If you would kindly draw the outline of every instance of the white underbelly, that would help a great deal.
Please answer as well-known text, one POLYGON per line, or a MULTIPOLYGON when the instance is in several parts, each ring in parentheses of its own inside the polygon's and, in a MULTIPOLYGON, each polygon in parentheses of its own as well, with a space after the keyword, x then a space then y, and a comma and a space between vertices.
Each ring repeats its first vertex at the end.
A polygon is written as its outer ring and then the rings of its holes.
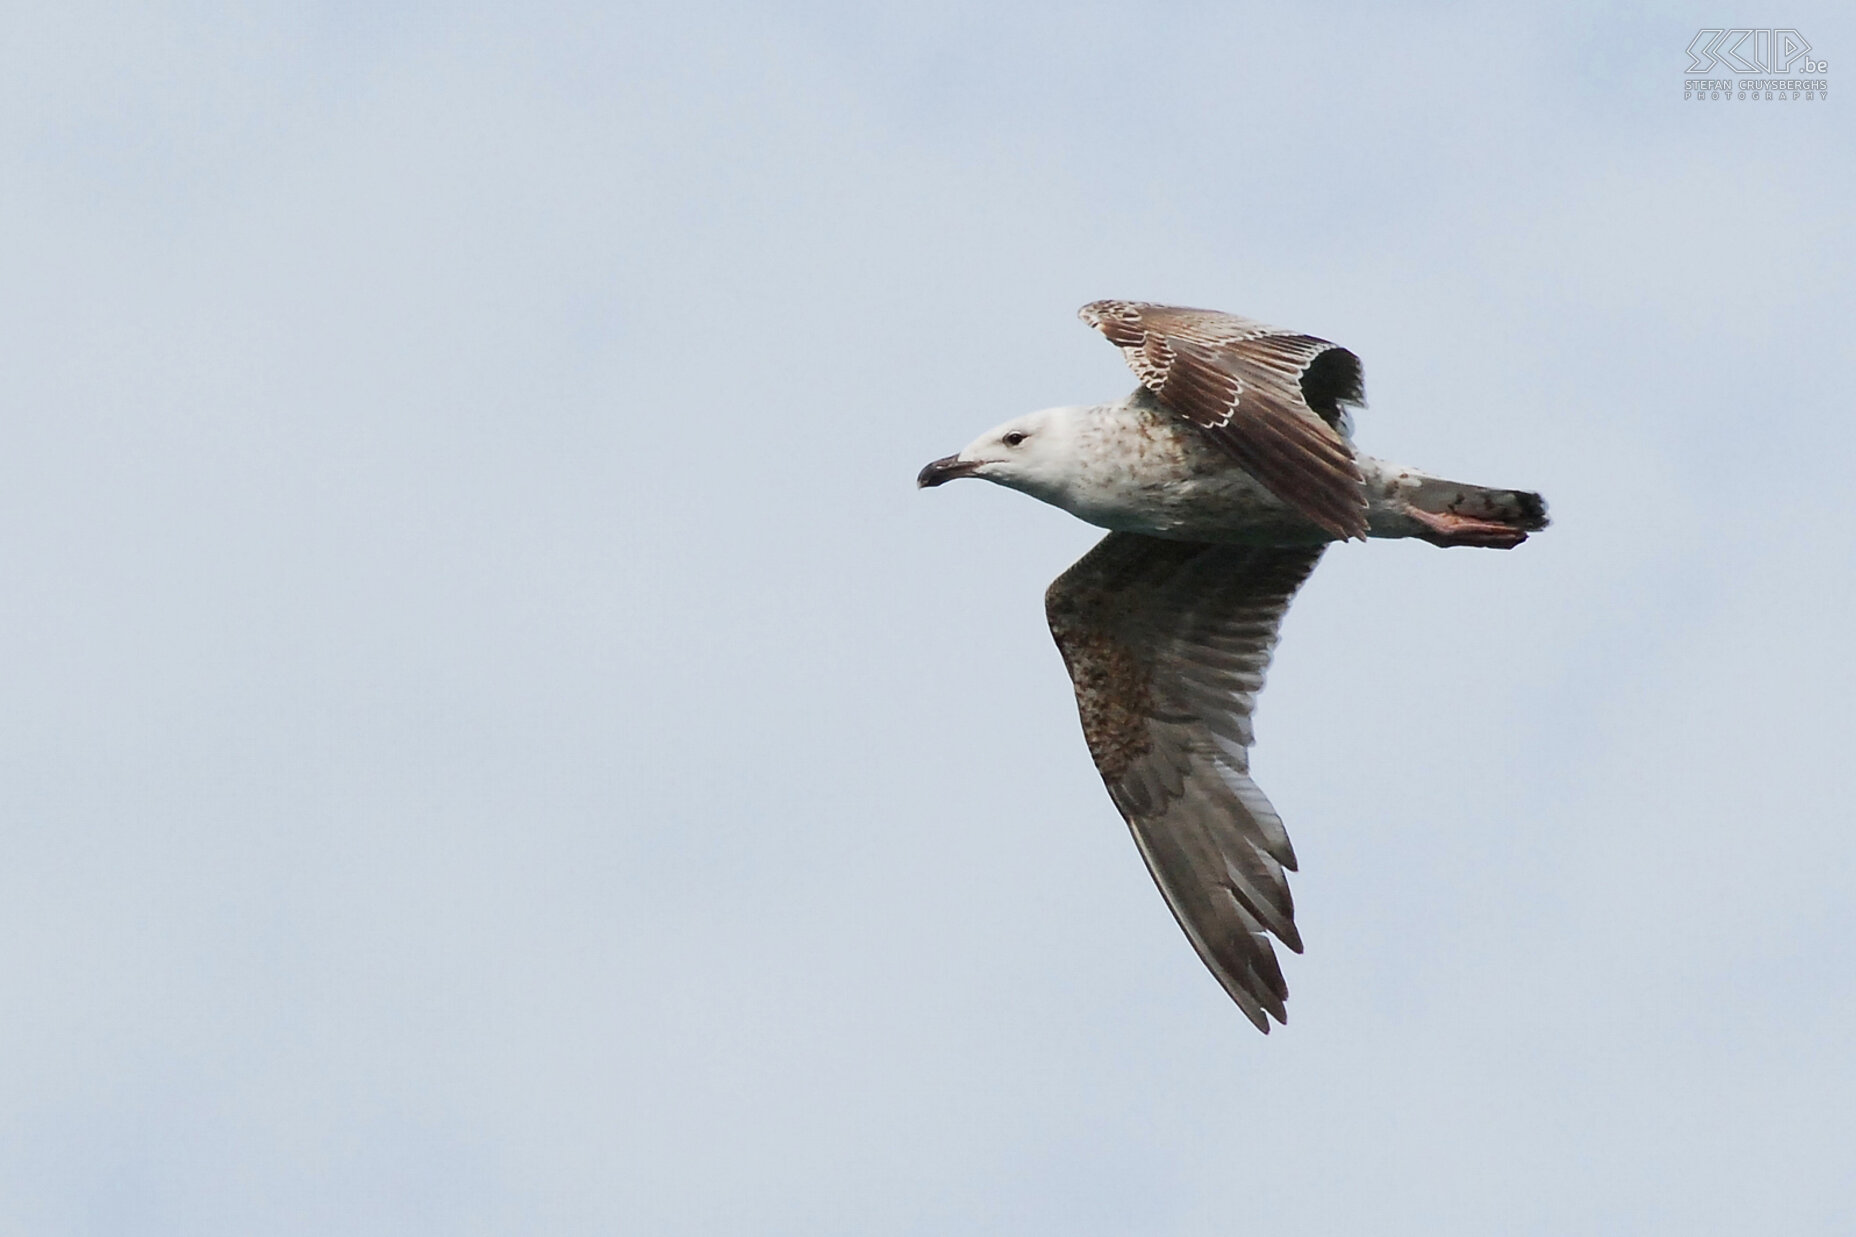
POLYGON ((1081 519, 1107 529, 1181 540, 1287 543, 1321 542, 1332 538, 1234 463, 1223 465, 1216 470, 1169 470, 1174 475, 1116 479, 1116 483, 1093 486, 1068 508, 1081 519))
POLYGON ((1090 417, 1079 426, 1078 472, 1069 478, 1061 494, 1039 495, 1086 521, 1107 529, 1180 540, 1290 544, 1324 543, 1333 537, 1261 484, 1235 460, 1196 429, 1158 407, 1149 393, 1138 391, 1124 401, 1090 410, 1090 417))

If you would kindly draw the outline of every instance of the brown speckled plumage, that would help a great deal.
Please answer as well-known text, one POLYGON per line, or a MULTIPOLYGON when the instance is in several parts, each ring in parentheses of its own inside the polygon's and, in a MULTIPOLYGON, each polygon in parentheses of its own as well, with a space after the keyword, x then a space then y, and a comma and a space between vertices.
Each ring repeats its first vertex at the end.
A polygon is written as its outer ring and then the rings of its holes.
POLYGON ((1280 819, 1247 773, 1252 713, 1287 605, 1322 553, 1322 547, 1265 547, 1204 544, 1113 532, 1060 577, 1046 593, 1047 617, 1073 682, 1086 741, 1112 798, 1124 816, 1163 895, 1205 963, 1252 1022, 1267 1033, 1270 1015, 1284 1021, 1287 989, 1268 938, 1272 931, 1295 951, 1301 949, 1284 869, 1294 868, 1294 856, 1280 819))
POLYGON ((1078 315, 1121 349, 1138 378, 1168 409, 1193 424, 1273 492, 1337 538, 1365 537, 1367 525, 1361 473, 1343 431, 1346 407, 1364 399, 1362 370, 1354 354, 1330 342, 1221 312, 1106 299, 1084 306, 1078 315))

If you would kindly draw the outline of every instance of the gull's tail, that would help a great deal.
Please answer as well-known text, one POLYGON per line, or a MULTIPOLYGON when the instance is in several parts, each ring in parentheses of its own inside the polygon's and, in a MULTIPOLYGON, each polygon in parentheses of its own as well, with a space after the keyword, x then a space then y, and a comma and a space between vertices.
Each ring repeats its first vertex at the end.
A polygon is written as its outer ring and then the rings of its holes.
POLYGON ((1549 524, 1545 500, 1538 493, 1453 482, 1376 461, 1364 461, 1367 478, 1370 535, 1382 537, 1415 537, 1439 546, 1472 546, 1509 549, 1525 541, 1529 533, 1543 530, 1549 524))

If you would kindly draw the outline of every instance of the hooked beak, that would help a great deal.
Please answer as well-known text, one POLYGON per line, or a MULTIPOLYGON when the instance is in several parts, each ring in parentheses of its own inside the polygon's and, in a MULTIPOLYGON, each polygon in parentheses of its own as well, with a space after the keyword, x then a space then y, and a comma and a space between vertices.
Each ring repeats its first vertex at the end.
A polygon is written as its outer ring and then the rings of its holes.
POLYGON ((978 461, 962 461, 957 454, 931 461, 919 473, 917 479, 918 488, 931 488, 959 478, 973 475, 980 465, 978 461))

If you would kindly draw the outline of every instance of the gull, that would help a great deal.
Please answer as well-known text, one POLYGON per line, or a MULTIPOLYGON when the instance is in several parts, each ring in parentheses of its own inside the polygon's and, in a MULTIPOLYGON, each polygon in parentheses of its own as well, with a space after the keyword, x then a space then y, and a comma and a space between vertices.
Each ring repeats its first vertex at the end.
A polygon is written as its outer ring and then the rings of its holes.
POLYGON ((1049 408, 1009 421, 920 471, 920 488, 971 476, 1018 490, 1110 532, 1046 591, 1046 617, 1073 684, 1086 745, 1159 890, 1201 959, 1249 1020, 1262 1032, 1286 1020, 1287 987, 1271 941, 1303 951, 1286 874, 1297 865, 1280 816, 1249 775, 1252 716, 1285 611, 1329 543, 1359 538, 1418 538, 1435 545, 1511 548, 1548 524, 1539 494, 1453 482, 1360 454, 1352 446, 1351 410, 1364 402, 1363 374, 1356 354, 1322 339, 1222 312, 1106 299, 1083 306, 1079 316, 1121 350, 1141 384, 1128 397, 1105 404, 1049 408))

